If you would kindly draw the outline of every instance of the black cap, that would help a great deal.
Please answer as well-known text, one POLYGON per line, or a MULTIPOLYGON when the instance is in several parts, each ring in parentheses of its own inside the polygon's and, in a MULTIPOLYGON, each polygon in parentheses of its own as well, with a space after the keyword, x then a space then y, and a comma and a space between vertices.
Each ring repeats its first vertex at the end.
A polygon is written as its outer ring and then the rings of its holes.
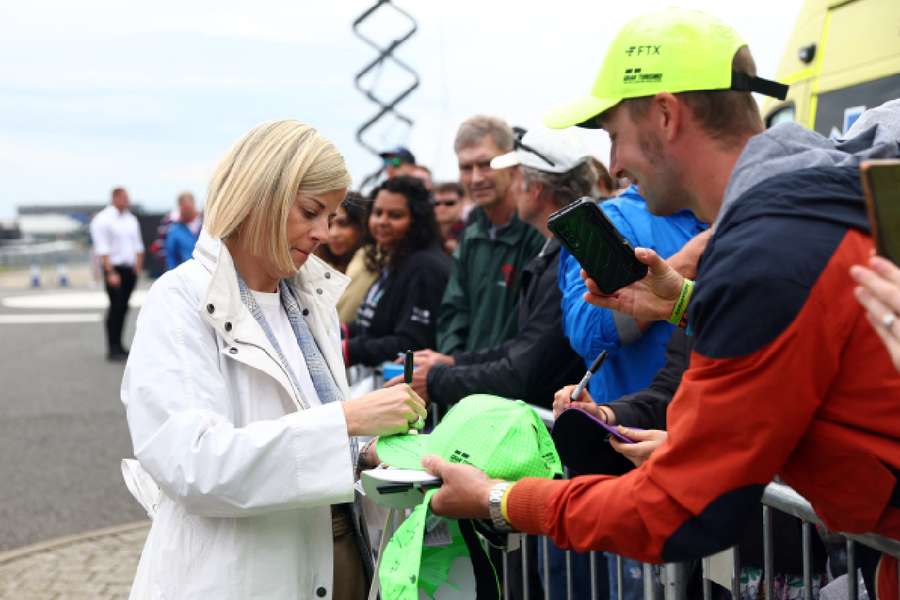
POLYGON ((416 161, 414 155, 406 147, 398 146, 389 150, 379 153, 379 156, 385 159, 395 158, 399 158, 402 162, 415 165, 416 161))
POLYGON ((556 420, 551 433, 562 463, 577 475, 598 474, 621 475, 635 467, 631 462, 613 449, 607 440, 609 434, 595 417, 577 408, 571 408, 562 412, 556 420))

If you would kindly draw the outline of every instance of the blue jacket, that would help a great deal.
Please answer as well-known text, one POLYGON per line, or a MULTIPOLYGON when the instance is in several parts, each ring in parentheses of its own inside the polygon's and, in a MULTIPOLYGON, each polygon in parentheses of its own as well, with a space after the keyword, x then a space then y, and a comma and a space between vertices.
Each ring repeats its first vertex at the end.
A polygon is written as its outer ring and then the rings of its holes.
MULTIPOLYGON (((603 349, 608 351, 607 361, 589 382, 589 390, 595 402, 605 403, 647 387, 664 362, 665 352, 673 327, 664 321, 653 324, 637 339, 624 344, 615 323, 612 311, 590 305, 583 300, 586 287, 580 277, 580 265, 574 257, 563 248, 560 260, 558 281, 562 296, 563 328, 572 347, 588 366, 603 349)), ((633 185, 617 197, 603 202, 600 207, 622 235, 635 247, 651 248, 665 259, 676 252, 690 239, 707 228, 688 210, 664 217, 654 216, 648 211, 644 200, 633 185)))
POLYGON ((169 227, 166 236, 165 248, 167 268, 172 269, 191 257, 199 235, 194 235, 190 229, 186 224, 179 222, 173 222, 169 227))

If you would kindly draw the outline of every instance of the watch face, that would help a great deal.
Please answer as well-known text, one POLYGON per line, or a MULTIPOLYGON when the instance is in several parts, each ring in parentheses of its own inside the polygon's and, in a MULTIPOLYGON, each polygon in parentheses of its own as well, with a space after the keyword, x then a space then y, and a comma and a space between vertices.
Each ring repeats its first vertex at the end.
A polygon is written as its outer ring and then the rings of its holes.
POLYGON ((502 532, 509 532, 513 530, 502 513, 502 499, 506 490, 511 485, 508 481, 494 485, 489 494, 489 511, 492 523, 495 529, 502 532))

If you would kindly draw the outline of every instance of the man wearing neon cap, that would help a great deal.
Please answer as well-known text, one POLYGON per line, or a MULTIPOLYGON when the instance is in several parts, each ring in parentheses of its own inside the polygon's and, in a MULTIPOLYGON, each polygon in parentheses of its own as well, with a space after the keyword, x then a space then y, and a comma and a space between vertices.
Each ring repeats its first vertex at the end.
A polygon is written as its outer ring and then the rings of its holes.
MULTIPOLYGON (((833 142, 791 123, 764 132, 750 91, 783 97, 784 87, 757 77, 747 46, 733 29, 702 13, 670 9, 631 20, 613 41, 590 96, 550 114, 548 126, 602 126, 612 138, 611 174, 635 180, 652 211, 663 215, 689 207, 702 220, 715 224, 715 232, 701 260, 695 287, 667 269, 651 251, 637 250, 637 256, 651 266, 650 285, 675 288, 672 318, 686 324, 696 340, 689 367, 668 412, 668 440, 640 467, 621 477, 592 476, 566 481, 521 480, 515 484, 493 481, 471 468, 428 457, 423 464, 445 481, 431 505, 437 514, 485 517, 528 533, 548 534, 560 546, 610 551, 647 561, 675 561, 703 556, 732 545, 767 483, 776 475, 805 496, 828 527, 837 531, 877 533, 900 539, 900 412, 900 378, 854 298, 849 266, 864 262, 872 250, 858 176, 861 158, 900 156, 898 114, 841 143, 833 142)), ((897 598, 896 561, 882 558, 878 572, 878 599, 897 598)))

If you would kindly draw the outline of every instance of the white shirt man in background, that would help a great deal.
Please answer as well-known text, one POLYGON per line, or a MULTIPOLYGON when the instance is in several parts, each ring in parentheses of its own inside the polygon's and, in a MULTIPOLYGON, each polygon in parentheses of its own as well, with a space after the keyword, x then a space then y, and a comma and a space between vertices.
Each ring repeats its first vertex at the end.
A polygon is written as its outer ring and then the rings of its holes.
POLYGON ((127 353, 122 344, 122 331, 128 308, 128 304, 143 262, 144 248, 137 219, 129 210, 129 196, 124 188, 116 187, 111 194, 111 204, 97 214, 90 223, 90 230, 94 251, 100 262, 104 278, 105 288, 109 297, 109 308, 106 319, 107 349, 107 359, 113 361, 121 361, 127 358, 127 353))

